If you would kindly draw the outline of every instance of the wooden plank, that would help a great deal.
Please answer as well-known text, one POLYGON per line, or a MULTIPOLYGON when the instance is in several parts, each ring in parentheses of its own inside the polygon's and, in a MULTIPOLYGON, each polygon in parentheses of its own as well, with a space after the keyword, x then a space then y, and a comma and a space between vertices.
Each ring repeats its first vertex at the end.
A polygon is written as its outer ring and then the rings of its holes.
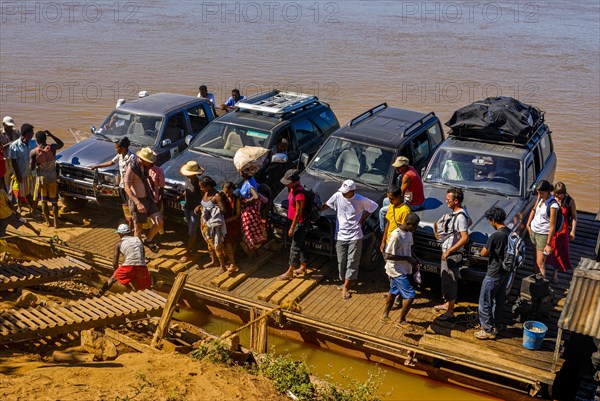
POLYGON ((123 292, 122 297, 127 304, 131 309, 131 310, 136 312, 139 313, 152 309, 149 305, 138 299, 131 293, 124 293, 123 292))
POLYGON ((105 317, 94 308, 94 303, 86 300, 84 301, 78 300, 80 301, 71 302, 70 304, 72 307, 77 309, 83 313, 89 316, 93 320, 97 320, 105 317))
POLYGON ((311 276, 299 285, 292 291, 288 295, 286 299, 290 301, 296 301, 302 298, 314 288, 316 287, 318 283, 322 281, 324 277, 325 277, 333 270, 333 266, 330 264, 325 264, 320 267, 318 272, 315 271, 311 276))
POLYGON ((113 311, 108 308, 106 308, 104 304, 100 302, 98 298, 97 297, 94 301, 94 308, 105 317, 113 318, 116 314, 113 311))
POLYGON ((4 325, 8 327, 11 333, 18 333, 23 331, 23 329, 28 330, 28 328, 23 326, 22 328, 22 324, 23 323, 19 324, 18 319, 16 321, 13 316, 9 313, 2 316, 3 322, 4 325))
POLYGON ((27 317, 31 322, 35 323, 37 327, 42 329, 48 327, 48 323, 45 321, 39 318, 36 314, 32 313, 31 314, 30 308, 26 309, 22 308, 17 310, 19 311, 18 312, 23 315, 27 317))
POLYGON ((51 319, 45 314, 41 311, 41 308, 28 308, 27 311, 34 315, 40 320, 45 322, 45 326, 50 327, 50 328, 55 327, 57 323, 55 321, 51 319))
POLYGON ((270 301, 271 298, 282 289, 287 285, 287 281, 283 280, 278 280, 276 279, 271 285, 260 293, 258 295, 258 299, 262 301, 270 301))
POLYGON ((153 305, 154 305, 154 308, 161 309, 165 306, 166 302, 164 298, 157 294, 149 290, 145 290, 141 292, 136 293, 138 294, 136 295, 145 299, 153 305))
POLYGON ((112 304, 108 303, 104 297, 99 297, 98 299, 97 297, 97 302, 100 306, 101 304, 107 312, 107 315, 110 317, 119 316, 123 314, 123 312, 119 309, 115 307, 112 304))
POLYGON ((180 296, 183 291, 184 286, 187 279, 187 273, 179 273, 177 276, 167 299, 166 305, 151 343, 151 347, 156 348, 163 338, 168 328, 168 326, 178 302, 180 296))
POLYGON ((486 347, 460 341, 440 341, 439 339, 429 335, 425 335, 419 342, 419 347, 428 350, 441 352, 446 355, 453 355, 461 359, 468 359, 478 363, 482 366, 488 367, 488 369, 506 372, 512 372, 532 380, 539 380, 546 383, 553 381, 555 376, 552 372, 534 367, 528 366, 518 362, 511 361, 504 359, 502 355, 490 351, 486 347))
POLYGON ((130 337, 117 331, 113 330, 109 328, 104 328, 104 334, 108 337, 124 344, 137 351, 142 352, 159 352, 159 351, 130 337))
POLYGON ((240 268, 240 270, 232 275, 228 275, 225 280, 220 286, 221 289, 227 291, 231 291, 267 263, 272 256, 271 252, 265 252, 256 259, 254 265, 247 268, 240 268))
POLYGON ((77 308, 71 303, 67 303, 67 304, 60 305, 71 313, 79 317, 82 321, 83 322, 88 322, 92 320, 91 316, 88 315, 77 308))
POLYGON ((47 307, 40 307, 36 308, 37 311, 38 312, 49 320, 53 322, 57 325, 62 325, 63 321, 59 318, 54 315, 47 307))
POLYGON ((69 318, 59 311, 57 307, 49 306, 48 305, 44 307, 47 311, 47 315, 51 316, 53 320, 57 322, 60 325, 67 325, 72 323, 74 321, 70 318, 69 318))
POLYGON ((54 308, 55 310, 59 310, 61 315, 65 316, 64 317, 69 319, 69 324, 79 323, 83 321, 83 319, 77 315, 71 312, 71 310, 67 309, 62 305, 59 305, 54 308))
POLYGON ((123 305, 120 296, 119 298, 117 297, 113 294, 107 294, 109 295, 104 295, 103 300, 111 305, 115 308, 126 314, 130 312, 126 305, 123 305))
POLYGON ((21 313, 17 310, 13 309, 12 311, 13 315, 17 317, 20 321, 26 324, 29 328, 29 329, 34 330, 38 328, 38 325, 35 323, 25 315, 21 313))

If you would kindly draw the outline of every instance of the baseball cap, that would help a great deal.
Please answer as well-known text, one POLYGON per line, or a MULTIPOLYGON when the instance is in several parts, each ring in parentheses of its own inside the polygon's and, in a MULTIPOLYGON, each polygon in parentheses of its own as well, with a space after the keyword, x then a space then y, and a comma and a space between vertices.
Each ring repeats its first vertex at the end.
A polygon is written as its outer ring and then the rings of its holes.
POLYGON ((14 127, 15 125, 14 119, 12 117, 8 116, 7 116, 3 118, 3 124, 6 124, 8 126, 14 127))
POLYGON ((405 156, 399 156, 392 165, 393 167, 397 167, 396 168, 405 166, 409 164, 409 159, 405 156))
POLYGON ((344 181, 338 191, 344 194, 345 194, 351 191, 355 191, 356 190, 356 186, 353 180, 348 180, 344 181))
POLYGON ((115 232, 115 233, 122 234, 127 234, 131 233, 131 231, 128 225, 129 224, 120 224, 115 232))
POLYGON ((283 178, 281 178, 280 182, 285 185, 289 185, 291 182, 298 181, 299 179, 299 170, 295 169, 291 169, 287 170, 283 178))

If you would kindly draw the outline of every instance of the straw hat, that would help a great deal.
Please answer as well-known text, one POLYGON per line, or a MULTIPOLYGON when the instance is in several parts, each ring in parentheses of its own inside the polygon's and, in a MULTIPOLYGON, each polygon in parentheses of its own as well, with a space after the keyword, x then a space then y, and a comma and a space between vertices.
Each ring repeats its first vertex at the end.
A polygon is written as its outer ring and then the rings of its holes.
POLYGON ((187 176, 200 175, 204 173, 205 169, 198 164, 197 161, 188 161, 186 164, 181 167, 180 171, 182 175, 187 176))
POLYGON ((146 147, 141 149, 136 153, 137 157, 149 163, 155 163, 157 155, 156 154, 151 148, 146 147))

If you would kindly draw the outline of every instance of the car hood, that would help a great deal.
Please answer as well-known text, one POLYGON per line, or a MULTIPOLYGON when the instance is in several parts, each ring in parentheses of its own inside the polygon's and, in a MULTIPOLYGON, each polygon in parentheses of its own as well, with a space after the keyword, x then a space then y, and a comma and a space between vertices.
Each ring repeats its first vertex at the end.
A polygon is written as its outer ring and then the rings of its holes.
MULTIPOLYGON (((115 146, 113 142, 95 138, 91 138, 75 144, 69 147, 57 154, 57 163, 64 163, 82 167, 90 167, 110 160, 115 157, 116 153, 115 146)), ((132 146, 129 148, 134 153, 140 148, 132 146)))
POLYGON ((165 174, 165 179, 168 185, 183 185, 185 181, 185 177, 180 172, 181 167, 189 161, 197 161, 205 170, 204 176, 209 176, 215 180, 219 186, 225 181, 228 180, 236 183, 241 180, 240 173, 236 170, 232 159, 219 158, 193 151, 188 150, 183 152, 176 157, 168 161, 161 166, 165 174))
MULTIPOLYGON (((508 227, 512 230, 515 226, 515 222, 520 222, 524 216, 518 215, 518 211, 523 210, 526 199, 518 197, 508 197, 495 194, 490 194, 469 190, 464 190, 464 200, 463 205, 467 211, 473 222, 469 229, 469 236, 472 241, 480 243, 485 243, 490 235, 495 231, 484 216, 485 212, 490 208, 494 206, 502 208, 506 212, 507 216, 506 222, 508 227)), ((417 212, 421 219, 419 228, 433 235, 433 225, 442 215, 450 212, 444 201, 448 187, 446 186, 437 186, 424 184, 425 204, 425 209, 417 212)))
MULTIPOLYGON (((338 191, 343 181, 344 180, 337 180, 310 170, 303 172, 300 176, 300 181, 304 187, 310 188, 320 196, 322 203, 325 203, 334 193, 338 191)), ((356 182, 357 189, 357 193, 370 199, 380 204, 385 196, 385 190, 377 190, 363 184, 356 182)), ((287 199, 288 191, 286 187, 276 196, 274 203, 287 208, 287 199)), ((335 214, 331 209, 323 212, 322 215, 335 214)))

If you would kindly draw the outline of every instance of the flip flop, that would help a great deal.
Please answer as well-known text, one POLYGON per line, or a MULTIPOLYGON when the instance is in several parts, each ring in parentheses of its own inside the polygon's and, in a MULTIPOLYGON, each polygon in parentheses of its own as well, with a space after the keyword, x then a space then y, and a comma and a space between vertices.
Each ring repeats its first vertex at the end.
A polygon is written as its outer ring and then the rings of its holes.
POLYGON ((437 305, 433 307, 434 310, 439 311, 447 311, 447 307, 442 304, 438 305, 437 305))
POLYGON ((380 323, 385 324, 389 324, 391 320, 389 317, 383 318, 384 317, 380 318, 380 323))
POLYGON ((409 323, 405 321, 401 322, 398 322, 394 323, 394 327, 404 330, 406 333, 410 333, 415 332, 415 328, 409 323))

